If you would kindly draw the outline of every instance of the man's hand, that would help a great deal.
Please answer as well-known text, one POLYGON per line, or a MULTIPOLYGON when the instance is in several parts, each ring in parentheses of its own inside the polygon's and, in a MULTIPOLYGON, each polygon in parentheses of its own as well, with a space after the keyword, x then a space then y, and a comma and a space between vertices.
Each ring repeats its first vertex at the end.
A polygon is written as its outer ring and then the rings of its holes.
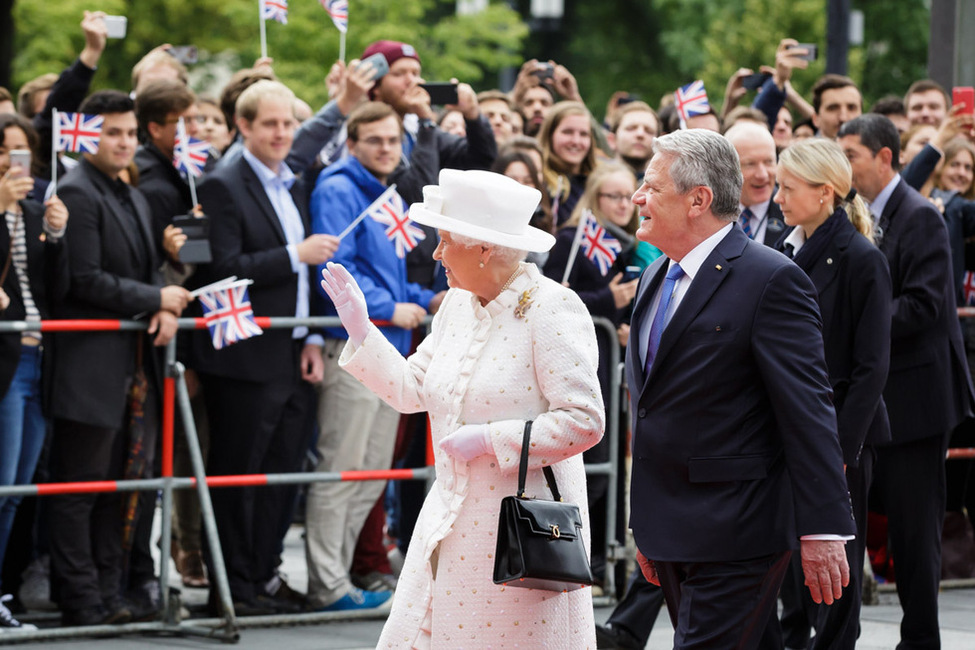
POLYGON ((181 229, 171 224, 166 226, 163 233, 163 247, 173 262, 179 262, 178 254, 181 248, 186 242, 188 238, 181 229))
POLYGON ((809 588, 812 599, 817 604, 824 603, 829 605, 842 596, 842 589, 849 584, 850 574, 845 551, 845 542, 829 540, 801 540, 801 561, 805 579, 805 585, 809 588))
POLYGON ((742 67, 732 74, 727 83, 721 115, 725 117, 729 112, 740 104, 741 100, 748 91, 743 85, 743 79, 754 72, 751 69, 742 67))
POLYGON ((95 69, 106 47, 107 37, 107 28, 104 21, 105 12, 101 11, 90 12, 85 10, 81 25, 85 39, 85 46, 79 57, 82 63, 90 69, 95 69))
POLYGON ((975 124, 975 116, 968 114, 964 114, 960 112, 964 107, 960 104, 957 104, 949 109, 948 114, 939 127, 935 135, 930 143, 943 152, 945 146, 954 138, 958 136, 962 136, 972 141, 975 134, 973 127, 975 124))
POLYGON ((617 329, 617 334, 619 343, 622 349, 628 345, 628 341, 630 333, 630 325, 626 323, 622 323, 617 329))
POLYGON ((404 93, 403 100, 407 111, 414 113, 421 119, 434 119, 435 115, 431 107, 431 100, 428 92, 418 85, 414 85, 404 93))
POLYGON ((659 577, 656 570, 654 562, 645 557, 638 548, 636 558, 642 572, 647 581, 659 587, 660 585, 659 577))
POLYGON ((161 299, 160 310, 171 312, 175 316, 179 316, 188 303, 193 300, 192 294, 183 287, 176 285, 169 285, 160 289, 161 299))
POLYGON ((340 240, 336 236, 324 234, 313 234, 297 245, 297 249, 299 262, 316 266, 324 263, 333 257, 340 244, 340 240))
POLYGON ((787 38, 781 40, 776 50, 775 69, 773 76, 774 82, 781 90, 785 90, 785 85, 791 78, 792 71, 796 68, 806 69, 810 63, 804 59, 800 58, 800 55, 806 54, 805 50, 790 50, 799 43, 795 39, 787 38))
POLYGON ((470 85, 465 83, 459 83, 456 78, 451 78, 449 82, 457 84, 458 104, 451 106, 446 106, 445 109, 450 110, 455 109, 461 112, 466 120, 471 121, 476 120, 480 115, 480 111, 477 99, 476 94, 470 85))
POLYGON ((168 344, 176 334, 178 329, 178 320, 176 315, 167 310, 163 309, 154 314, 150 320, 148 331, 150 335, 158 333, 153 342, 154 346, 164 346, 168 344))
POLYGON ((583 101, 575 78, 565 66, 549 61, 554 65, 553 86, 556 92, 565 100, 582 102, 583 101))
MULTIPOLYGON (((348 68, 341 75, 337 85, 337 90, 335 98, 339 109, 343 115, 347 115, 367 96, 369 91, 376 83, 372 78, 376 71, 372 63, 363 63, 356 59, 351 61, 348 68)), ((337 65, 342 63, 337 61, 337 65)))
POLYGON ((48 228, 52 231, 59 232, 67 225, 69 214, 65 205, 56 195, 53 196, 44 203, 46 208, 43 216, 48 228))
POLYGON ((427 314, 426 310, 420 305, 413 303, 396 303, 393 314, 390 320, 395 326, 407 329, 413 329, 420 325, 421 321, 427 314))
POLYGON ((319 383, 323 380, 324 370, 324 363, 322 355, 322 346, 311 344, 307 344, 303 346, 300 357, 300 366, 302 379, 310 383, 315 384, 319 383))

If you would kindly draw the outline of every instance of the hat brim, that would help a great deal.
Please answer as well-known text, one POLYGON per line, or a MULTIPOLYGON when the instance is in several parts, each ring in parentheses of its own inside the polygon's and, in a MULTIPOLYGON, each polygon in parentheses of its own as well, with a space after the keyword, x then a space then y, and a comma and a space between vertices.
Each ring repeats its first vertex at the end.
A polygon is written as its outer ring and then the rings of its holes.
POLYGON ((422 203, 413 203, 409 211, 409 218, 421 224, 482 241, 520 250, 532 252, 548 252, 554 245, 556 240, 553 235, 535 227, 527 226, 522 234, 511 234, 480 226, 431 211, 422 203))

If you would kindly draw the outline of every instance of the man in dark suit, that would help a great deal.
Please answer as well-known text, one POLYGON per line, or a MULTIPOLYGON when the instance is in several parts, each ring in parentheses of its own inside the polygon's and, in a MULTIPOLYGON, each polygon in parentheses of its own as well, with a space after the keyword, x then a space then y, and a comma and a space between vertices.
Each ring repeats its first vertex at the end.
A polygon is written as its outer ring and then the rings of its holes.
MULTIPOLYGON (((331 235, 311 235, 304 190, 284 161, 291 148, 297 122, 294 115, 294 94, 281 83, 262 79, 243 92, 236 103, 237 125, 244 138, 244 152, 238 160, 213 172, 200 187, 200 202, 211 219, 212 280, 232 276, 254 280, 248 293, 256 316, 308 317, 311 312, 310 268, 332 258, 339 241, 331 235)), ((197 360, 210 421, 209 475, 291 472, 299 471, 313 433, 314 393, 310 382, 321 381, 323 368, 320 347, 307 342, 308 327, 267 330, 261 335, 218 350, 200 348, 197 360)), ((213 505, 228 572, 231 594, 238 614, 294 609, 301 600, 276 574, 279 550, 293 513, 296 488, 288 486, 218 490, 213 493, 213 505)))
POLYGON ((884 395, 891 426, 891 444, 879 447, 874 479, 874 494, 880 499, 888 517, 889 544, 897 567, 896 584, 903 612, 900 649, 939 648, 938 598, 941 558, 941 537, 946 498, 945 454, 951 430, 972 413, 973 393, 955 308, 949 244, 945 224, 937 209, 898 176, 899 141, 896 129, 886 117, 869 113, 842 125, 838 139, 852 165, 854 188, 867 199, 878 230, 879 247, 888 259, 893 287, 890 368, 884 395))
MULTIPOLYGON (((163 286, 150 225, 150 209, 144 197, 118 176, 132 162, 136 147, 136 120, 131 99, 117 91, 100 91, 87 98, 79 110, 104 117, 97 154, 86 153, 59 186, 58 193, 72 217, 65 236, 69 255, 70 289, 65 300, 54 308, 57 319, 131 319, 142 313, 151 314, 149 330, 154 346, 164 346, 175 335, 178 316, 191 298, 187 290, 177 286, 163 286)), ((52 480, 60 482, 121 479, 127 448, 128 393, 141 363, 149 388, 144 405, 145 448, 150 465, 158 425, 161 361, 147 340, 140 350, 141 334, 116 332, 58 333, 56 343, 59 355, 54 370, 52 409, 54 420, 52 451, 52 480)), ((120 498, 116 492, 98 495, 66 495, 50 499, 52 573, 65 625, 118 622, 130 616, 119 597, 122 560, 120 498)))
POLYGON ((775 185, 776 151, 774 139, 768 129, 749 121, 740 121, 726 132, 725 136, 733 145, 739 157, 743 181, 739 202, 740 208, 739 224, 750 238, 768 246, 774 246, 785 230, 786 226, 779 206, 772 201, 775 185))
POLYGON ((800 547, 806 579, 815 602, 833 603, 849 580, 843 542, 854 532, 824 357, 820 318, 813 286, 802 271, 780 254, 750 241, 736 224, 742 179, 737 153, 724 137, 702 130, 684 130, 655 139, 653 160, 634 199, 644 219, 637 236, 665 252, 644 274, 636 297, 626 364, 633 416, 632 527, 646 578, 662 586, 676 631, 675 647, 756 647, 775 607, 776 595, 794 548, 800 547))

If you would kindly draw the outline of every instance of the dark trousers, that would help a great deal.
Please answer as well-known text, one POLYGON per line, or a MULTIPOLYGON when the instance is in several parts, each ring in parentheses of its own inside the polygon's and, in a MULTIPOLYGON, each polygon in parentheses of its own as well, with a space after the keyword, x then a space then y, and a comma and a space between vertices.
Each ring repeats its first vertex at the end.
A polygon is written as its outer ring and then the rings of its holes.
POLYGON ((896 586, 903 613, 901 624, 901 640, 897 650, 935 649, 940 647, 938 600, 941 566, 941 540, 946 501, 945 460, 948 435, 937 435, 910 442, 879 447, 874 479, 875 493, 888 517, 889 547, 896 565, 896 586))
MULTIPOLYGON (((794 555, 780 593, 783 603, 781 630, 785 648, 809 648, 813 650, 853 650, 859 635, 859 619, 862 602, 863 574, 867 527, 867 502, 876 456, 875 448, 868 446, 863 449, 858 467, 847 467, 846 475, 856 526, 856 539, 847 541, 845 549, 850 570, 850 583, 843 591, 842 597, 831 605, 815 605, 805 584, 800 554, 794 555), (810 632, 814 627, 816 634, 809 646, 810 632)), ((769 626, 778 625, 774 617, 769 622, 769 626)))
POLYGON ((664 594, 661 588, 647 581, 638 566, 631 575, 625 596, 616 606, 607 622, 618 628, 623 628, 634 636, 645 646, 648 641, 653 627, 664 601, 664 594))
POLYGON ((733 562, 681 563, 656 561, 656 567, 675 631, 674 650, 729 648, 746 650, 758 648, 766 632, 768 620, 775 613, 779 588, 789 565, 791 550, 752 559, 733 562))
MULTIPOLYGON (((210 447, 207 465, 207 475, 261 474, 299 471, 313 434, 314 392, 311 385, 295 377, 292 382, 260 383, 201 374, 210 426, 210 447)), ((292 520, 297 492, 297 486, 264 486, 258 487, 216 489, 210 493, 233 600, 248 601, 261 593, 260 588, 274 575, 283 538, 292 520)), ((213 567, 207 550, 206 557, 212 574, 213 567)))
MULTIPOLYGON (((75 494, 51 497, 49 511, 53 590, 57 594, 62 609, 76 609, 98 605, 119 595, 122 566, 122 530, 121 501, 119 493, 75 494)), ((124 436, 120 430, 107 429, 58 418, 54 423, 52 447, 52 481, 59 482, 108 480, 121 478, 125 456, 124 436)))

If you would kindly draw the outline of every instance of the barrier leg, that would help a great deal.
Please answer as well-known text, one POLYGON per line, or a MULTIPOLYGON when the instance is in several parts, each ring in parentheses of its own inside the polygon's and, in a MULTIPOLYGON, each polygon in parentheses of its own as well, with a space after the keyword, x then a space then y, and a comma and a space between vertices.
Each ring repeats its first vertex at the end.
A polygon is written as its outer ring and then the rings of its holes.
POLYGON ((193 419, 189 396, 185 381, 184 366, 177 361, 174 365, 179 406, 196 483, 196 488, 199 497, 204 528, 210 548, 213 571, 211 579, 215 583, 223 614, 225 632, 228 641, 235 642, 239 639, 239 629, 233 606, 225 564, 206 478, 205 468, 193 419))
POLYGON ((171 611, 169 579, 169 560, 171 553, 173 502, 172 478, 173 474, 173 446, 175 383, 175 351, 176 339, 175 338, 166 346, 166 371, 163 381, 161 467, 161 475, 164 481, 164 486, 162 491, 161 530, 160 587, 162 611, 162 620, 167 623, 175 623, 179 612, 171 611))

